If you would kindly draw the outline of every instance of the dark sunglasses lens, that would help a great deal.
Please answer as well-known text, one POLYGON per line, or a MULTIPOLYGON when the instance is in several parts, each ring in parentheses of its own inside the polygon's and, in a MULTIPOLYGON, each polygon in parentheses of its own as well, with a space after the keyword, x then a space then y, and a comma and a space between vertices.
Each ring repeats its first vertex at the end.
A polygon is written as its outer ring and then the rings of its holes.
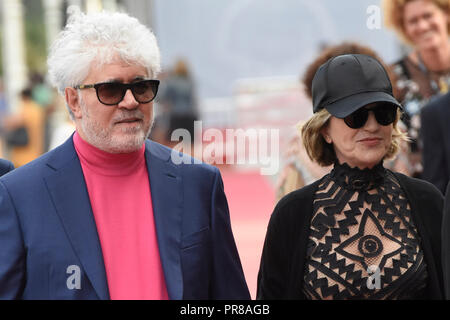
POLYGON ((97 88, 97 94, 100 101, 105 104, 110 105, 118 104, 123 98, 125 89, 122 83, 105 83, 100 85, 97 88))
POLYGON ((143 103, 147 103, 151 101, 155 98, 157 91, 158 87, 158 83, 154 81, 150 80, 145 80, 147 81, 141 81, 133 84, 132 86, 132 90, 135 97, 138 102, 143 103))
POLYGON ((393 105, 384 105, 374 109, 375 116, 378 123, 385 126, 391 124, 395 121, 396 115, 397 107, 393 105))
POLYGON ((348 116, 344 118, 344 122, 351 128, 355 129, 360 128, 365 124, 368 118, 368 112, 365 108, 361 108, 348 116))

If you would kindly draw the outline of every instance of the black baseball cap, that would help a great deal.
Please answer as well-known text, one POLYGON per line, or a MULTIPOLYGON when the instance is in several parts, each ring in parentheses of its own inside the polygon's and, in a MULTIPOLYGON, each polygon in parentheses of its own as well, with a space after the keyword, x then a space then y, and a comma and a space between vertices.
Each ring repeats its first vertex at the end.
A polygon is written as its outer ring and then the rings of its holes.
POLYGON ((344 118, 364 106, 376 102, 383 102, 392 104, 402 108, 399 102, 394 98, 391 83, 388 74, 380 62, 371 56, 360 54, 346 54, 333 57, 319 67, 312 81, 313 113, 315 113, 324 108, 331 114, 338 118, 344 118))

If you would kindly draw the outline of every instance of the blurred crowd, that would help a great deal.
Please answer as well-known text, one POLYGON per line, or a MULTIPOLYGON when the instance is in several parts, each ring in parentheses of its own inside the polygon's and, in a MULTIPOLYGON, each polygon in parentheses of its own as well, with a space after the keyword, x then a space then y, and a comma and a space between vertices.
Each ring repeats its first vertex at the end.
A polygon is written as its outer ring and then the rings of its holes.
POLYGON ((69 118, 63 98, 52 88, 46 82, 44 76, 38 73, 33 73, 29 78, 28 84, 20 93, 18 103, 15 111, 9 106, 3 91, 3 86, 0 86, 0 153, 1 157, 6 158, 12 161, 15 167, 19 167, 35 159, 41 155, 57 146, 71 135, 74 131, 74 127, 69 118))

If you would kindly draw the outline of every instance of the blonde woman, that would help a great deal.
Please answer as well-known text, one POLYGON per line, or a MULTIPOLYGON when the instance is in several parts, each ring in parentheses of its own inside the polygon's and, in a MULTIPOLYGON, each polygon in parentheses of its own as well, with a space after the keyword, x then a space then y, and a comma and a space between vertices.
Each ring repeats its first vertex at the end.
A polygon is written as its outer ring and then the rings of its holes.
POLYGON ((270 219, 263 250, 258 278, 257 299, 413 299, 420 298, 443 299, 440 251, 440 227, 443 204, 443 197, 435 187, 428 183, 385 169, 383 161, 394 156, 405 136, 397 127, 401 106, 393 96, 391 82, 381 63, 373 57, 357 54, 337 56, 329 60, 318 69, 313 80, 313 117, 303 125, 302 134, 303 142, 310 158, 322 166, 333 165, 332 171, 319 180, 284 197, 277 205, 270 219))
POLYGON ((397 90, 396 98, 402 103, 406 115, 402 120, 407 125, 408 134, 412 140, 410 146, 408 154, 409 166, 409 175, 424 178, 430 181, 429 174, 425 172, 422 163, 422 156, 425 155, 420 137, 421 125, 420 113, 423 108, 433 96, 444 94, 450 89, 450 0, 383 0, 384 17, 386 26, 394 30, 404 44, 410 49, 406 55, 392 65, 395 85, 397 90))

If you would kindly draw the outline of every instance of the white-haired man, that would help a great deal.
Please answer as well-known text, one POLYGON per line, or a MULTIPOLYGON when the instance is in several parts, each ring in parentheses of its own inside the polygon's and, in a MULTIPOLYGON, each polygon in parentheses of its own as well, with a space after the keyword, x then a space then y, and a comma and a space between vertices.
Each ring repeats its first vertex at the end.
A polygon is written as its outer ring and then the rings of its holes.
POLYGON ((219 170, 210 166, 194 164, 175 165, 171 160, 171 150, 146 139, 153 121, 152 102, 157 93, 159 81, 155 79, 160 69, 159 49, 154 35, 134 18, 122 13, 101 13, 86 15, 77 11, 72 14, 67 25, 52 47, 48 61, 50 79, 64 96, 77 130, 74 135, 59 147, 0 180, 0 298, 49 299, 248 299, 249 295, 231 229, 227 203, 219 170))

